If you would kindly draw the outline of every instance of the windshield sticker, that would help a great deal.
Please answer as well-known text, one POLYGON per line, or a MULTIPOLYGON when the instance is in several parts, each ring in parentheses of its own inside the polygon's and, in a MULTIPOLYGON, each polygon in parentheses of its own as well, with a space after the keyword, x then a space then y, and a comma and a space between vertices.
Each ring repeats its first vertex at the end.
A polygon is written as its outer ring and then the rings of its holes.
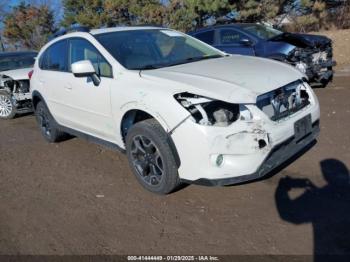
POLYGON ((175 31, 167 30, 161 30, 161 32, 171 37, 184 37, 182 34, 175 31))

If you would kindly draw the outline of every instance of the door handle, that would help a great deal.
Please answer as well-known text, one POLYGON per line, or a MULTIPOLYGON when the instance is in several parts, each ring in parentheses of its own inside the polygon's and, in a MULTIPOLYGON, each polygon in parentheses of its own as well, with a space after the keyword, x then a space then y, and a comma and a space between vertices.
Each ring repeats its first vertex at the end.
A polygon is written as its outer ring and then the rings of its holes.
POLYGON ((72 86, 70 85, 65 85, 65 87, 64 88, 69 91, 73 90, 72 89, 72 86))

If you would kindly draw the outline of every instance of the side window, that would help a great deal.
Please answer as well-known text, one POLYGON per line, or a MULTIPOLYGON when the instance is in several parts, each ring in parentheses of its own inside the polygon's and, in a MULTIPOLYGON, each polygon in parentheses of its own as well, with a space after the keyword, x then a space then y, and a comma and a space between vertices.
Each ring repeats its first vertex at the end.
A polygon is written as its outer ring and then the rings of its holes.
POLYGON ((40 68, 44 70, 60 71, 65 72, 67 71, 67 42, 68 41, 65 40, 58 42, 49 47, 40 58, 39 63, 40 68))
POLYGON ((195 34, 195 37, 200 40, 210 45, 213 45, 214 43, 214 33, 215 31, 213 30, 209 30, 211 31, 207 31, 202 33, 195 34))
POLYGON ((220 42, 222 45, 237 44, 243 39, 247 39, 247 37, 243 34, 235 30, 229 29, 224 29, 220 31, 220 42))
POLYGON ((90 60, 94 67, 96 71, 96 73, 103 77, 112 77, 112 68, 106 60, 97 50, 91 43, 84 39, 70 39, 69 58, 69 71, 72 63, 84 60, 90 60))

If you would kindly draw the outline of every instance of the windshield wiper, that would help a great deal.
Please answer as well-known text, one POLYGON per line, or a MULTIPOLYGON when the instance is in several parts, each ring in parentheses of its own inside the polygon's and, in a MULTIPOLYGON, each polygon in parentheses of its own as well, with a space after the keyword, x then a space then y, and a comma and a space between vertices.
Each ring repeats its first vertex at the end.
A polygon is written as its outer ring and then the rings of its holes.
POLYGON ((210 56, 193 57, 191 57, 186 59, 178 62, 167 65, 168 66, 173 66, 183 64, 194 62, 200 61, 203 60, 219 58, 224 57, 223 55, 212 55, 210 56))
POLYGON ((131 68, 128 69, 132 70, 149 70, 161 68, 159 66, 155 65, 148 64, 150 65, 146 65, 141 67, 131 68))
POLYGON ((142 77, 142 74, 141 74, 143 70, 146 70, 159 69, 161 66, 149 64, 150 65, 146 65, 138 68, 132 68, 129 70, 139 70, 139 76, 142 77))
POLYGON ((143 70, 147 70, 158 69, 164 67, 173 66, 188 63, 193 62, 210 59, 225 57, 225 55, 213 55, 209 56, 193 57, 191 57, 186 59, 178 62, 166 64, 149 64, 141 67, 133 68, 128 68, 131 70, 138 70, 142 71, 143 70))
POLYGON ((275 40, 279 40, 280 38, 285 36, 286 35, 288 34, 286 32, 282 32, 282 33, 269 38, 266 40, 271 40, 269 41, 273 40, 271 41, 275 40))

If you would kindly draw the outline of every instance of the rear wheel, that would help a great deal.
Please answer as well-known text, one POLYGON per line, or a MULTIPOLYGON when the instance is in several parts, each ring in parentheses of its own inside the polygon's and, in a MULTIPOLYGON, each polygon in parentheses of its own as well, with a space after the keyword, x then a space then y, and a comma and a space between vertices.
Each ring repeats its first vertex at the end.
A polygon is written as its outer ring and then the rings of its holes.
POLYGON ((9 93, 5 91, 0 91, 0 119, 12 119, 14 118, 16 114, 16 110, 9 93))
POLYGON ((178 174, 178 168, 176 164, 175 158, 168 141, 168 136, 156 120, 153 119, 149 119, 138 123, 131 127, 127 134, 126 141, 126 146, 127 154, 130 166, 134 174, 143 187, 152 192, 159 194, 167 194, 171 192, 179 186, 180 182, 178 174))
POLYGON ((66 135, 67 134, 59 130, 56 123, 53 118, 45 104, 41 101, 37 104, 35 111, 35 115, 41 132, 44 137, 48 142, 53 143, 61 141, 66 135))

